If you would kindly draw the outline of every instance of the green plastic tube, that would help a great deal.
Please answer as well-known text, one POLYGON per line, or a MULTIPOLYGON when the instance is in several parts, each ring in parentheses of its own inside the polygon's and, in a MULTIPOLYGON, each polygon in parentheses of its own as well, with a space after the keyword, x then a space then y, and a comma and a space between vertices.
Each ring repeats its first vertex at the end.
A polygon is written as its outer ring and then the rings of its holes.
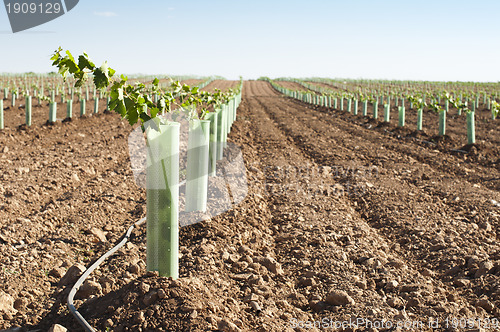
POLYGON ((398 125, 400 127, 404 127, 405 125, 405 110, 404 106, 398 106, 398 125))
POLYGON ((476 140, 475 133, 475 112, 468 111, 466 117, 467 115, 467 132, 468 144, 475 144, 476 140))
POLYGON ((222 135, 223 143, 223 148, 226 148, 227 146, 228 128, 228 117, 227 115, 228 111, 227 107, 225 107, 222 109, 223 125, 223 137, 222 135))
POLYGON ((352 103, 352 99, 348 99, 347 110, 347 112, 351 113, 352 103))
POLYGON ((231 127, 232 125, 236 119, 238 103, 237 102, 237 96, 233 98, 232 103, 232 112, 231 127))
POLYGON ((444 136, 446 133, 446 113, 444 110, 439 112, 439 136, 444 136))
POLYGON ((14 108, 15 107, 16 101, 16 93, 12 93, 12 99, 11 104, 14 108))
POLYGON ((471 111, 474 112, 476 111, 476 101, 472 101, 471 106, 471 111))
POLYGON ((68 100, 67 103, 67 118, 72 118, 72 107, 73 103, 72 100, 68 100))
POLYGON ((390 108, 389 104, 385 104, 384 107, 384 122, 390 122, 390 108))
POLYGON ((94 114, 97 114, 98 113, 99 101, 97 98, 95 99, 94 100, 94 114))
POLYGON ((106 111, 110 112, 109 111, 110 97, 108 96, 106 100, 107 100, 106 103, 106 107, 105 111, 106 111))
POLYGON ((368 108, 367 103, 369 103, 365 100, 363 103, 363 116, 367 116, 367 112, 368 108))
POLYGON ((32 97, 30 96, 26 96, 25 116, 25 122, 27 126, 31 126, 32 122, 32 97))
POLYGON ((355 99, 353 101, 354 106, 353 109, 353 114, 356 115, 358 114, 358 101, 359 100, 355 99))
POLYGON ((373 117, 374 119, 378 119, 378 101, 375 101, 373 105, 373 117))
POLYGON ((334 109, 337 109, 338 105, 338 99, 336 98, 334 98, 334 109))
POLYGON ((55 102, 51 102, 49 105, 49 121, 50 123, 54 123, 56 122, 57 108, 57 103, 55 102))
POLYGON ((0 99, 0 130, 3 130, 4 128, 4 112, 3 101, 4 100, 0 99))
POLYGON ((178 279, 179 267, 178 251, 179 217, 179 143, 180 127, 179 123, 171 123, 167 125, 159 125, 159 131, 149 128, 146 132, 148 146, 147 163, 147 216, 147 252, 146 263, 148 271, 158 271, 160 276, 178 279))
POLYGON ((194 119, 190 121, 189 128, 187 159, 186 186, 185 207, 185 211, 188 212, 198 211, 205 212, 207 207, 208 179, 210 128, 210 121, 194 119))
POLYGON ((223 115, 222 109, 218 109, 216 112, 217 116, 217 160, 221 160, 223 157, 223 153, 224 145, 223 141, 224 137, 224 123, 225 119, 223 115))
POLYGON ((449 112, 449 102, 447 99, 445 102, 445 111, 448 112, 449 112))
POLYGON ((423 110, 424 109, 420 108, 417 111, 417 130, 420 131, 422 130, 423 110))
POLYGON ((81 116, 85 115, 86 109, 85 111, 86 105, 86 101, 83 97, 80 101, 80 116, 81 116))
POLYGON ((216 176, 216 172, 217 150, 217 136, 218 120, 217 113, 213 112, 209 112, 205 117, 205 119, 210 121, 210 131, 209 154, 209 168, 208 170, 209 176, 214 177, 216 176))
POLYGON ((51 90, 50 94, 51 94, 50 100, 53 104, 55 101, 55 91, 53 90, 51 90))
POLYGON ((227 134, 229 134, 231 130, 233 115, 233 107, 232 109, 233 104, 230 100, 226 106, 227 120, 226 122, 227 126, 227 134))
POLYGON ((4 88, 4 99, 7 99, 8 97, 8 88, 4 88))
POLYGON ((343 111, 344 109, 344 98, 340 98, 340 110, 343 111))

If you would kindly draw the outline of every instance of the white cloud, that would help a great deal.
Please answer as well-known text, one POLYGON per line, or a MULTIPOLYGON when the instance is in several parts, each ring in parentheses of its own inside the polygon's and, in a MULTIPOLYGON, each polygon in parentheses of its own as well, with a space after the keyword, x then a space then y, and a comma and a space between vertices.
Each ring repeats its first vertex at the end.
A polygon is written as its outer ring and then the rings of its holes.
POLYGON ((113 17, 118 16, 115 12, 94 12, 94 15, 98 16, 109 17, 113 17))

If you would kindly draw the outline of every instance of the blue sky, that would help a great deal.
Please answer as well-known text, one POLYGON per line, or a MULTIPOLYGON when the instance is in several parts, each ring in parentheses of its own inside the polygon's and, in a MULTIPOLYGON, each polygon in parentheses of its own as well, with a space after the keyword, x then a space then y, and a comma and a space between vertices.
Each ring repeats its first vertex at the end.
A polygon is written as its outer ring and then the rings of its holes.
POLYGON ((28 31, 12 34, 4 6, 0 10, 0 41, 3 46, 0 57, 0 72, 47 72, 52 70, 49 59, 51 54, 59 45, 75 54, 86 51, 97 64, 107 59, 109 64, 120 73, 219 75, 234 79, 240 75, 248 79, 264 76, 369 78, 431 80, 500 81, 500 0, 442 0, 400 1, 378 0, 244 1, 145 0, 141 1, 117 0, 80 0, 79 4, 64 16, 28 31))

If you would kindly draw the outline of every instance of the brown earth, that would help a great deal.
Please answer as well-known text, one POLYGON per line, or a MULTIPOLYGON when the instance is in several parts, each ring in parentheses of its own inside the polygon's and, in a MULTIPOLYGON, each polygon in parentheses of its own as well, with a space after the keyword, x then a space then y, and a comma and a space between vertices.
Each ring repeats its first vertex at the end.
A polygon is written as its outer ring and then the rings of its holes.
POLYGON ((224 91, 230 89, 228 88, 233 88, 237 86, 238 82, 239 81, 219 80, 214 80, 213 82, 203 89, 210 92, 213 92, 216 88, 221 90, 224 91))
POLYGON ((332 85, 332 84, 325 83, 319 82, 312 82, 308 81, 307 83, 311 84, 328 89, 335 91, 344 92, 345 90, 332 85))
MULTIPOLYGON (((276 83, 287 89, 303 91, 307 91, 307 89, 303 86, 300 84, 296 82, 284 81, 277 81, 276 83)), ((312 90, 311 92, 313 92, 312 90)))
MULTIPOLYGON (((492 154, 484 154, 484 159, 474 157, 474 151, 459 154, 428 146, 394 133, 395 128, 375 125, 370 121, 341 112, 314 107, 280 96, 267 82, 245 82, 242 101, 229 140, 240 146, 246 163, 249 189, 248 197, 232 210, 210 220, 180 229, 180 278, 174 281, 145 271, 145 227, 135 229, 130 243, 93 274, 76 305, 97 330, 130 331, 285 331, 314 329, 291 329, 301 322, 329 323, 365 319, 360 331, 395 330, 365 328, 366 320, 413 323, 414 331, 452 331, 453 319, 474 319, 474 328, 485 327, 494 330, 491 319, 499 317, 500 248, 497 241, 500 218, 499 169, 492 154), (440 328, 431 329, 428 320, 439 321, 440 328)), ((64 305, 71 284, 59 283, 68 268, 78 263, 88 266, 113 245, 131 223, 145 215, 145 193, 135 185, 127 156, 128 125, 113 114, 100 114, 68 123, 31 128, 26 131, 7 130, 0 133, 0 189, 0 246, 1 260, 0 295, 8 294, 16 307, 0 316, 0 328, 22 326, 26 331, 46 330, 56 322, 75 332, 81 330, 64 305)), ((487 136, 482 144, 494 149, 487 136)))

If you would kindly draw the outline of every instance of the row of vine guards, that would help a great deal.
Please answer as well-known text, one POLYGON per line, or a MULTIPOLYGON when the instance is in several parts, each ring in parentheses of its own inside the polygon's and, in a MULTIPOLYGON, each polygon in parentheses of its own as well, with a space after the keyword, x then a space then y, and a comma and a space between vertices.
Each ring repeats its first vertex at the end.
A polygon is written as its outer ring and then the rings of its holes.
POLYGON ((146 122, 147 158, 147 257, 147 270, 152 271, 158 271, 160 275, 174 278, 178 278, 179 271, 178 242, 180 204, 179 200, 180 156, 181 129, 183 125, 188 127, 187 159, 186 172, 184 212, 205 212, 207 208, 207 197, 209 176, 216 176, 216 161, 224 158, 224 150, 227 145, 227 137, 233 123, 236 119, 236 112, 241 100, 241 86, 239 90, 227 103, 222 104, 213 112, 206 113, 203 119, 195 117, 188 119, 187 123, 168 121, 161 121, 159 126, 149 126, 146 122))
MULTIPOLYGON (((409 95, 410 108, 417 106, 417 130, 422 130, 423 110, 425 106, 438 113, 439 118, 438 129, 439 136, 446 136, 446 114, 448 113, 450 103, 457 109, 458 115, 466 112, 467 134, 468 145, 476 143, 475 128, 475 106, 480 102, 474 101, 469 109, 467 101, 462 102, 460 96, 457 100, 447 93, 443 96, 445 103, 444 109, 439 105, 441 98, 439 95, 437 102, 427 104, 424 99, 409 95)), ((322 91, 323 94, 326 89, 317 87, 299 80, 291 80, 313 91, 302 91, 288 89, 280 85, 268 78, 261 78, 270 82, 277 91, 290 97, 307 103, 325 107, 337 109, 337 105, 338 97, 340 97, 340 110, 344 111, 344 97, 347 98, 347 112, 358 115, 358 100, 354 94, 324 94, 320 95, 314 92, 322 91), (352 107, 353 101, 355 106, 352 107)), ((378 109, 379 99, 383 102, 383 96, 370 97, 360 94, 363 101, 363 117, 368 115, 367 108, 369 98, 373 107, 373 118, 378 120, 378 109)), ((404 127, 406 123, 405 118, 406 111, 405 106, 405 98, 401 98, 401 105, 399 105, 399 98, 395 98, 394 101, 398 109, 398 127, 404 127)), ((491 109, 493 121, 497 116, 500 104, 494 100, 485 100, 491 109)), ((387 101, 384 105, 384 122, 390 122, 390 106, 391 100, 389 95, 387 101)))

